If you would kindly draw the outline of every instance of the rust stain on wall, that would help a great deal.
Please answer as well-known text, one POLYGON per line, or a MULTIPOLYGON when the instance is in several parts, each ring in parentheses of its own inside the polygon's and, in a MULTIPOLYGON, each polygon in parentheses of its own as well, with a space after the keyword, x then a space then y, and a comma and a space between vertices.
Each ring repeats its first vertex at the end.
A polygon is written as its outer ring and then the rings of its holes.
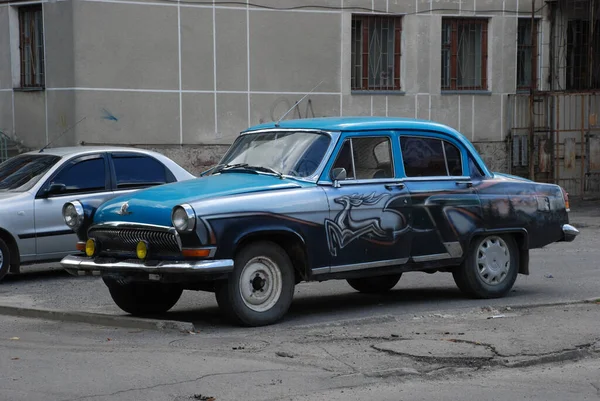
POLYGON ((600 138, 594 137, 595 138, 590 138, 589 143, 590 149, 589 147, 590 167, 590 171, 595 172, 600 171, 600 138))
POLYGON ((572 169, 575 167, 576 153, 576 142, 574 138, 566 138, 564 148, 564 165, 565 169, 572 169))

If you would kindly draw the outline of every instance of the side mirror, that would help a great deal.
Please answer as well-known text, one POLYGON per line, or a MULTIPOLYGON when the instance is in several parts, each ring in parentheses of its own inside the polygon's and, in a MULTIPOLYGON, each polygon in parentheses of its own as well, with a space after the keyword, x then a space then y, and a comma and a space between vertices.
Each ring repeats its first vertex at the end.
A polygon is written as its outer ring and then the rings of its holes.
POLYGON ((45 194, 46 196, 57 195, 65 192, 67 187, 63 184, 59 183, 52 183, 49 187, 45 194))
POLYGON ((345 180, 347 177, 347 173, 345 169, 346 168, 334 168, 331 172, 331 178, 334 184, 334 187, 338 188, 340 185, 339 186, 339 181, 345 180))

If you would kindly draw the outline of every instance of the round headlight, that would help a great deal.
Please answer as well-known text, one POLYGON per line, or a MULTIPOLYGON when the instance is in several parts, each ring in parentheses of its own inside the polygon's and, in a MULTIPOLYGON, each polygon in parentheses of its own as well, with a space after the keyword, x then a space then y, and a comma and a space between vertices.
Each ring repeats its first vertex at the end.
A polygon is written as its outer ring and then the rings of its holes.
POLYGON ((190 205, 185 204, 183 205, 177 206, 173 209, 172 216, 172 223, 176 230, 182 232, 186 232, 193 231, 195 227, 196 220, 196 216, 194 210, 190 205))
POLYGON ((83 222, 84 216, 84 212, 83 207, 80 202, 76 201, 65 203, 62 210, 64 220, 67 225, 74 230, 76 230, 80 227, 83 222))

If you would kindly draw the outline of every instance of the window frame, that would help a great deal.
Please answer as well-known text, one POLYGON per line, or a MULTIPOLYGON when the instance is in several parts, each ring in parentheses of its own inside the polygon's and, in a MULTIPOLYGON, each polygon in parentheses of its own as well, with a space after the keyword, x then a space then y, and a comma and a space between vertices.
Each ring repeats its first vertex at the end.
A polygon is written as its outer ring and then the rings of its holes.
POLYGON ((470 158, 469 154, 465 155, 466 150, 459 144, 443 136, 433 135, 432 136, 420 134, 402 133, 398 135, 398 142, 403 178, 404 181, 417 181, 440 180, 452 180, 469 178, 469 175, 465 175, 465 156, 470 158), (444 156, 446 170, 448 175, 426 176, 408 176, 405 167, 404 155, 402 149, 402 144, 401 140, 403 137, 428 139, 442 141, 442 149, 444 156), (460 163, 462 171, 462 175, 450 175, 449 172, 449 168, 444 143, 448 143, 457 148, 460 156, 460 163))
POLYGON ((444 68, 441 68, 440 84, 442 92, 447 91, 489 91, 488 72, 488 38, 489 18, 485 17, 442 17, 441 63, 444 63, 443 50, 450 50, 450 58, 449 62, 450 66, 449 86, 444 86, 443 78, 444 68), (481 55, 481 85, 462 86, 458 86, 458 30, 461 25, 477 24, 482 26, 481 55), (448 23, 451 25, 450 39, 450 45, 445 45, 443 39, 445 24, 448 23))
POLYGON ((391 91, 398 92, 402 90, 401 78, 402 42, 402 23, 403 15, 375 14, 352 14, 351 51, 351 80, 350 86, 352 92, 382 92, 391 91), (369 82, 369 28, 371 21, 375 22, 378 19, 382 19, 393 20, 394 24, 393 44, 394 52, 393 56, 394 66, 394 70, 392 80, 393 86, 384 86, 370 87, 369 82), (360 56, 354 54, 354 25, 356 21, 361 21, 361 52, 360 56), (355 72, 355 67, 352 63, 355 59, 360 61, 360 78, 356 77, 355 72), (360 80, 360 86, 355 85, 355 80, 360 80), (367 36, 367 40, 363 39, 367 36))
POLYGON ((40 89, 45 89, 46 83, 45 34, 43 12, 43 7, 42 3, 19 6, 17 10, 18 14, 18 26, 19 66, 20 70, 19 79, 19 89, 31 90, 40 89), (31 66, 30 71, 27 72, 24 52, 25 52, 26 43, 24 27, 26 18, 29 18, 29 23, 35 26, 35 38, 31 39, 30 47, 37 49, 32 53, 30 62, 31 66), (39 82, 36 82, 36 74, 33 70, 34 66, 38 60, 40 65, 39 82), (40 16, 38 20, 35 16, 38 12, 40 16), (30 84, 25 83, 29 77, 30 84))
POLYGON ((109 169, 111 182, 110 185, 111 190, 116 191, 127 191, 136 190, 172 183, 177 181, 177 179, 167 166, 159 160, 152 156, 144 153, 138 153, 128 151, 124 152, 110 152, 109 157, 109 169), (163 166, 165 170, 165 176, 166 182, 162 184, 157 184, 131 187, 119 188, 118 183, 116 168, 114 161, 115 158, 133 158, 131 157, 138 158, 144 157, 152 160, 163 166))
MULTIPOLYGON (((339 145, 332 155, 331 159, 331 163, 327 172, 327 179, 331 181, 331 174, 346 142, 350 141, 350 147, 352 160, 352 164, 354 172, 354 179, 346 178, 348 179, 338 181, 339 184, 344 185, 363 184, 389 182, 398 181, 399 179, 397 174, 394 153, 394 138, 392 135, 381 133, 382 134, 370 133, 366 135, 349 135, 341 139, 339 145), (390 162, 390 169, 393 177, 381 178, 359 179, 356 178, 356 171, 353 148, 352 139, 361 139, 364 138, 384 138, 389 142, 390 162)), ((379 145, 373 146, 373 156, 376 160, 375 151, 375 147, 379 145)))
POLYGON ((42 186, 41 186, 36 194, 36 199, 43 198, 54 198, 66 196, 71 196, 81 194, 91 194, 111 191, 111 180, 109 164, 106 154, 102 153, 93 153, 95 154, 78 155, 66 161, 61 165, 57 167, 55 171, 48 177, 42 186), (68 169, 79 163, 95 159, 102 159, 104 163, 105 184, 103 189, 88 191, 68 192, 50 195, 46 193, 57 176, 68 169))
MULTIPOLYGON (((531 17, 518 18, 517 25, 517 64, 516 91, 529 91, 532 87, 535 89, 539 89, 538 73, 539 65, 539 37, 541 24, 539 18, 534 18, 534 26, 535 34, 532 38, 532 43, 529 45, 522 44, 519 35, 520 32, 519 25, 522 22, 531 24, 531 17), (533 69, 531 78, 534 85, 531 83, 528 85, 519 85, 519 68, 520 64, 519 59, 522 49, 531 48, 532 56, 534 60, 535 68, 533 69)), ((529 26, 530 30, 531 26, 529 26)))

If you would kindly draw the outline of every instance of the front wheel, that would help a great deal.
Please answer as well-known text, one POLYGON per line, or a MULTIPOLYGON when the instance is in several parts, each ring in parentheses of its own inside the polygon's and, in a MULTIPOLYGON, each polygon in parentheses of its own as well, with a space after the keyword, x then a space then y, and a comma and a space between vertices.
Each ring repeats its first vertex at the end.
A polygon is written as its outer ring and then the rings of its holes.
POLYGON ((463 264, 453 271, 453 278, 461 291, 475 298, 497 298, 505 296, 512 288, 516 280, 519 270, 518 259, 518 248, 513 236, 499 236, 493 235, 474 239, 468 255, 463 264))
POLYGON ((173 284, 169 284, 149 282, 121 282, 112 278, 105 277, 103 279, 109 290, 111 296, 116 305, 124 311, 133 315, 150 315, 164 313, 171 309, 178 301, 183 291, 181 287, 173 284))
POLYGON ((348 284, 354 289, 362 293, 382 293, 390 290, 397 284, 401 277, 401 274, 397 274, 393 275, 389 275, 372 277, 357 278, 351 279, 347 279, 348 284))
POLYGON ((292 302, 295 285, 294 269, 287 253, 275 243, 265 241, 251 244, 243 248, 236 257, 234 270, 228 280, 218 284, 216 288, 216 299, 221 310, 236 323, 247 326, 262 326, 275 323, 284 316, 292 302))
POLYGON ((8 274, 10 267, 10 252, 8 247, 5 242, 1 239, 0 240, 0 280, 1 280, 8 274))

